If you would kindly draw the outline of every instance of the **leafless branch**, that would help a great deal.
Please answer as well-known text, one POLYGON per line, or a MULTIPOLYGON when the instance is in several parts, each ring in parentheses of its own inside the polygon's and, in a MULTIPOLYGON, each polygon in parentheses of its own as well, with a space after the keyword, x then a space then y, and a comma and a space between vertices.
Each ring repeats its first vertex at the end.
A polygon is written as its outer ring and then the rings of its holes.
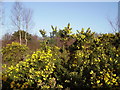
MULTIPOLYGON (((12 22, 14 27, 15 27, 19 30, 25 30, 27 33, 28 31, 32 25, 33 21, 32 23, 32 19, 33 11, 31 9, 23 7, 23 4, 19 2, 15 2, 15 3, 11 11, 12 14, 11 19, 12 22)), ((25 32, 25 36, 26 46, 27 44, 27 36, 25 32)), ((20 39, 20 45, 21 43, 21 33, 19 33, 20 39)))

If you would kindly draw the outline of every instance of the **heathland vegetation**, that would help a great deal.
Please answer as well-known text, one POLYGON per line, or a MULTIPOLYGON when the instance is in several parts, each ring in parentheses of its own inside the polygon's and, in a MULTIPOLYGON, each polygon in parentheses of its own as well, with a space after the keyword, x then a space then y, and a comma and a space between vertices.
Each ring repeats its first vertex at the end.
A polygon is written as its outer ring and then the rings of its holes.
MULTIPOLYGON (((104 88, 108 89, 119 90, 120 88, 120 32, 110 33, 106 33, 97 34, 96 32, 92 32, 90 28, 85 31, 83 27, 81 30, 76 30, 76 32, 72 32, 72 29, 69 23, 64 29, 58 29, 57 27, 51 26, 52 30, 50 33, 50 35, 46 34, 47 30, 39 30, 39 34, 41 34, 41 37, 29 33, 29 32, 33 25, 32 18, 32 10, 24 7, 20 2, 16 2, 13 7, 11 11, 11 20, 12 24, 16 31, 11 34, 7 33, 3 36, 1 40, 2 44, 1 52, 2 56, 2 90, 17 89, 33 89, 37 90, 46 89, 62 89, 69 90, 79 88, 83 89, 86 88, 93 89, 95 88, 100 89, 104 89, 104 88)), ((4 18, 0 17, 0 21, 4 18)), ((3 13, 0 14, 4 17, 3 13)))
POLYGON ((12 37, 7 41, 3 40, 4 44, 2 48, 3 60, 3 72, 2 77, 3 85, 3 89, 15 88, 17 89, 28 88, 41 89, 48 88, 55 89, 59 88, 63 89, 84 88, 96 88, 101 89, 99 88, 119 89, 120 85, 120 33, 111 34, 113 33, 105 34, 96 34, 95 32, 91 32, 90 27, 86 30, 82 29, 83 30, 77 30, 77 33, 72 33, 72 29, 69 24, 65 28, 61 30, 62 29, 59 30, 55 27, 52 26, 52 30, 53 30, 50 34, 50 36, 47 36, 45 30, 40 30, 40 32, 43 37, 38 39, 28 33, 29 40, 28 41, 28 45, 25 45, 24 41, 21 45, 17 41, 13 41, 13 37, 15 39, 20 36, 16 32, 10 36, 12 37), (5 42, 10 42, 9 44, 5 44, 5 42), (32 48, 35 47, 37 48, 32 48))

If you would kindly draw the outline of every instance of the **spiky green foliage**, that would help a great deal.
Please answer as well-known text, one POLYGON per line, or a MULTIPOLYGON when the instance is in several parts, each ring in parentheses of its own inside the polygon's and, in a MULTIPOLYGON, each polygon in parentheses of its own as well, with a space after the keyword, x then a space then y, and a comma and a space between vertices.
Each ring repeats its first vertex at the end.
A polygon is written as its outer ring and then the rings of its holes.
POLYGON ((28 54, 29 50, 29 48, 25 45, 20 45, 20 44, 16 42, 12 42, 12 44, 7 44, 7 46, 2 48, 2 52, 3 56, 2 54, 2 59, 4 63, 14 64, 17 62, 22 61, 25 59, 28 54), (14 62, 15 63, 13 63, 13 62, 14 62))
MULTIPOLYGON (((40 45, 41 48, 32 55, 25 60, 20 62, 15 66, 6 67, 5 71, 3 73, 3 79, 4 85, 6 84, 11 87, 14 88, 35 88, 39 89, 46 88, 61 88, 65 89, 82 88, 104 88, 115 89, 120 87, 120 33, 110 34, 105 34, 97 35, 97 37, 93 31, 92 33, 89 27, 85 32, 83 28, 80 32, 78 29, 76 34, 72 34, 71 31, 70 24, 67 24, 69 25, 62 30, 56 31, 56 34, 51 38, 57 41, 55 42, 59 41, 61 45, 57 46, 53 44, 48 43, 48 38, 43 41, 40 45), (59 37, 58 39, 54 39, 55 37, 59 37)), ((54 31, 54 27, 52 27, 53 29, 54 31)), ((50 37, 49 40, 51 39, 50 37)))

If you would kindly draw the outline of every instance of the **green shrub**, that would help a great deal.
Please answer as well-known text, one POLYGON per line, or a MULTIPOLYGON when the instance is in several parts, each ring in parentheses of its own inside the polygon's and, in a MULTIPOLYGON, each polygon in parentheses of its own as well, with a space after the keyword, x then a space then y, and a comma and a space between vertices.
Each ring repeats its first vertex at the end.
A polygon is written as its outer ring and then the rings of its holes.
POLYGON ((20 44, 16 42, 12 42, 12 44, 7 44, 7 46, 2 48, 2 59, 4 63, 13 64, 17 62, 22 61, 27 57, 25 56, 29 53, 27 52, 30 52, 28 47, 24 45, 20 45, 20 44))
MULTIPOLYGON (((47 40, 44 40, 44 42, 40 44, 41 46, 40 50, 34 53, 30 56, 24 61, 20 61, 19 63, 15 65, 11 65, 10 67, 6 67, 5 71, 3 73, 3 81, 4 85, 7 85, 12 88, 34 88, 38 89, 47 88, 61 88, 65 89, 80 88, 106 88, 113 89, 117 88, 120 89, 120 37, 120 33, 110 34, 101 34, 97 36, 96 37, 94 32, 91 32, 90 28, 87 29, 89 30, 84 31, 84 29, 83 29, 75 34, 73 34, 72 35, 70 26, 69 24, 67 28, 66 26, 63 30, 56 31, 56 35, 60 38, 61 42, 63 42, 62 46, 58 47, 54 45, 46 44, 47 40), (74 41, 70 44, 68 44, 68 40, 69 40, 71 39, 74 41)), ((53 34, 52 40, 55 36, 53 34)))
POLYGON ((38 51, 32 54, 32 56, 28 56, 30 57, 24 61, 21 61, 17 64, 16 65, 12 65, 9 67, 7 68, 6 66, 6 70, 3 74, 3 82, 5 83, 10 80, 8 87, 9 86, 8 88, 34 88, 38 89, 39 87, 39 89, 48 88, 62 88, 62 85, 57 84, 56 79, 53 75, 52 75, 56 67, 55 68, 55 63, 54 63, 56 60, 53 56, 51 52, 52 52, 48 47, 46 51, 44 50, 38 51))

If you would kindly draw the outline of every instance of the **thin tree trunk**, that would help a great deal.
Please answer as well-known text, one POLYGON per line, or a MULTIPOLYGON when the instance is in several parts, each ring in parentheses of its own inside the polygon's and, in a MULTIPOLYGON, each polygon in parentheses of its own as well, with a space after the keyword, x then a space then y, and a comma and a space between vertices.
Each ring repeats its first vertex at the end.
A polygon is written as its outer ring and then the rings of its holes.
POLYGON ((20 44, 21 46, 21 40, 22 42, 21 37, 21 31, 19 31, 19 36, 20 44))
POLYGON ((26 24, 26 28, 25 37, 26 45, 27 47, 27 42, 28 42, 27 38, 27 34, 28 26, 26 24))
POLYGON ((27 32, 25 32, 25 43, 27 47, 27 32))

